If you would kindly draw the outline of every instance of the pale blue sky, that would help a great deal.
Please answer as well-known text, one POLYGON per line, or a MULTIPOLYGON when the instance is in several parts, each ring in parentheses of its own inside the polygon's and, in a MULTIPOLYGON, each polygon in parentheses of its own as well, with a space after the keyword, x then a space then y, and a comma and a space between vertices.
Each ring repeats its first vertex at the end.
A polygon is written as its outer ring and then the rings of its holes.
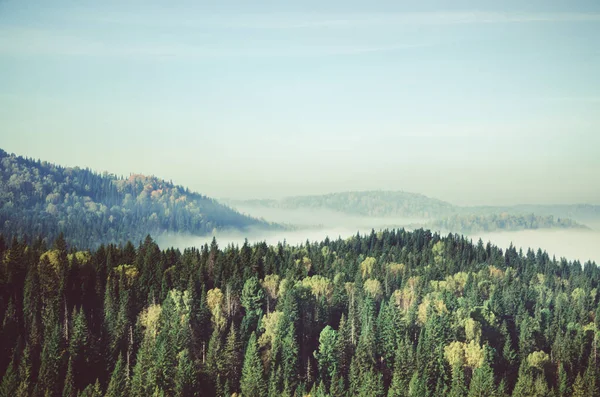
POLYGON ((132 172, 154 174, 214 197, 265 197, 346 190, 385 189, 414 191, 458 203, 600 203, 600 1, 540 1, 354 2, 350 1, 246 2, 71 1, 0 0, 0 147, 8 151, 69 165, 79 165, 126 175, 132 172))

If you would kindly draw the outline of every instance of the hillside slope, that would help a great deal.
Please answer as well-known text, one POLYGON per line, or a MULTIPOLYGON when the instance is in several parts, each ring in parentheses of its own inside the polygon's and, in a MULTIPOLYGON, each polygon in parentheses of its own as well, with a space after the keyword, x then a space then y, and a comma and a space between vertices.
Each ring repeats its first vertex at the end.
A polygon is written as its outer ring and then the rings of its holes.
POLYGON ((353 215, 376 217, 388 217, 433 218, 446 215, 455 212, 455 205, 419 194, 400 191, 355 191, 353 192, 344 192, 321 195, 298 196, 288 197, 278 200, 261 200, 229 201, 233 206, 238 205, 286 209, 326 209, 353 215))
MULTIPOLYGON (((335 211, 341 215, 355 217, 353 221, 359 221, 358 217, 362 217, 372 223, 373 227, 381 226, 382 221, 389 220, 389 225, 412 227, 429 227, 459 233, 470 233, 486 231, 511 231, 535 229, 588 229, 587 223, 600 219, 600 206, 588 205, 554 205, 476 206, 459 206, 420 194, 398 191, 364 191, 360 192, 348 192, 319 195, 289 197, 278 200, 269 199, 257 200, 229 200, 228 203, 246 213, 271 219, 262 209, 288 211, 300 211, 302 216, 307 217, 306 211, 324 210, 335 211)), ((339 218, 322 215, 323 222, 315 222, 319 224, 329 222, 328 226, 339 226, 339 218)), ((277 220, 281 222, 294 223, 294 216, 287 220, 285 211, 277 220)), ((383 226, 389 226, 384 221, 383 226)), ((320 218, 317 212, 315 217, 320 218)))
POLYGON ((435 220, 428 225, 433 228, 447 231, 464 233, 466 234, 483 232, 504 231, 532 230, 541 229, 579 229, 584 230, 589 228, 569 218, 555 218, 551 215, 542 216, 531 213, 524 215, 515 215, 504 212, 497 214, 481 215, 469 214, 461 215, 455 214, 448 217, 435 220))
POLYGON ((149 234, 156 236, 166 232, 200 235, 210 233, 215 229, 243 229, 251 227, 267 228, 274 226, 267 223, 239 213, 215 200, 152 176, 133 175, 125 179, 106 173, 100 174, 88 169, 62 167, 57 165, 9 154, 0 149, 0 232, 6 236, 25 235, 32 237, 42 235, 51 241, 63 232, 68 242, 79 247, 95 247, 102 243, 133 241, 139 241, 149 234))

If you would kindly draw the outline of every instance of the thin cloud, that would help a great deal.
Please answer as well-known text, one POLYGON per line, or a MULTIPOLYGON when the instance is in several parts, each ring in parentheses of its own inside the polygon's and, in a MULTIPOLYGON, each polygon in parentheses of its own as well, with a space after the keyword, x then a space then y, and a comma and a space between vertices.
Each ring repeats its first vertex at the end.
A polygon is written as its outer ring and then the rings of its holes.
POLYGON ((167 26, 183 28, 204 28, 249 29, 257 30, 266 29, 287 29, 350 28, 389 25, 442 25, 520 23, 526 23, 591 22, 600 22, 600 12, 564 12, 542 13, 505 12, 457 11, 455 12, 418 12, 396 13, 340 14, 282 13, 247 14, 225 14, 211 15, 201 14, 196 17, 166 12, 157 17, 156 13, 142 14, 111 13, 98 16, 82 13, 77 16, 88 22, 94 22, 104 24, 134 25, 143 26, 167 26))
POLYGON ((265 47, 258 43, 244 42, 238 47, 219 47, 199 44, 195 45, 176 42, 144 43, 117 41, 108 41, 100 39, 82 37, 64 32, 50 30, 15 28, 0 29, 0 53, 9 56, 50 56, 54 55, 67 56, 106 57, 169 59, 197 59, 247 57, 315 57, 333 55, 355 55, 367 53, 396 51, 431 46, 427 43, 364 46, 342 45, 312 45, 285 47, 265 47))

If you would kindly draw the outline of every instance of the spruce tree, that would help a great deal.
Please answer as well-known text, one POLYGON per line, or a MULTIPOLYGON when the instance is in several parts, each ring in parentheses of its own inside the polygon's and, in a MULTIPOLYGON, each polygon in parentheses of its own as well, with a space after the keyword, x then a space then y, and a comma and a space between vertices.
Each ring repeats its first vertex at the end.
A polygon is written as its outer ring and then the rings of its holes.
POLYGON ((174 395, 177 397, 194 397, 198 395, 198 387, 194 365, 190 357, 188 350, 186 349, 178 354, 178 363, 174 381, 175 385, 175 391, 174 395))
POLYGON ((450 392, 448 396, 451 397, 467 397, 467 389, 465 381, 464 370, 461 365, 455 365, 452 369, 452 382, 450 392))
POLYGON ((568 377, 563 365, 562 361, 559 365, 558 370, 558 396, 561 397, 567 397, 570 393, 570 389, 568 381, 568 377))
POLYGON ((233 323, 232 321, 226 341, 223 354, 225 366, 224 374, 232 391, 237 391, 239 387, 240 376, 242 364, 239 348, 240 350, 237 334, 233 323))
POLYGON ((16 394, 19 384, 17 374, 15 367, 14 358, 9 364, 0 383, 0 397, 12 397, 16 394))
POLYGON ((121 355, 119 355, 115 366, 113 370, 107 389, 105 397, 114 397, 123 396, 128 394, 128 384, 125 371, 125 366, 121 355))
POLYGON ((319 347, 317 351, 315 351, 314 355, 317 360, 318 364, 320 378, 328 391, 333 376, 337 371, 337 361, 335 353, 335 349, 337 341, 337 332, 327 325, 321 332, 319 338, 319 347))
POLYGON ((573 388, 572 397, 591 397, 586 394, 585 385, 583 378, 580 373, 578 374, 573 385, 573 388))
POLYGON ((248 342, 243 366, 240 386, 243 397, 264 397, 267 391, 267 385, 264 376, 262 363, 258 354, 256 336, 253 331, 248 342))
POLYGON ((64 384, 62 396, 65 397, 77 397, 77 390, 75 384, 75 379, 73 367, 73 360, 71 357, 69 360, 67 372, 64 384))
POLYGON ((474 371, 469 388, 468 397, 485 397, 494 395, 496 391, 494 380, 494 374, 490 365, 489 348, 486 348, 486 354, 482 365, 474 371))

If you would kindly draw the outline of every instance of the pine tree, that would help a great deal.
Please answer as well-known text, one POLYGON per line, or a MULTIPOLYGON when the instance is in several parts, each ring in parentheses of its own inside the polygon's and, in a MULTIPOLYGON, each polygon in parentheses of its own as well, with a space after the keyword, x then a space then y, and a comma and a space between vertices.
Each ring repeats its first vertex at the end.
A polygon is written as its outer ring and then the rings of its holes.
POLYGON ((332 379, 330 389, 330 396, 333 397, 341 397, 345 396, 345 390, 344 381, 339 375, 337 370, 332 379))
POLYGON ((566 371, 565 371, 563 363, 560 363, 558 370, 558 393, 559 397, 566 397, 571 394, 570 393, 570 388, 568 383, 568 379, 566 371))
POLYGON ((572 397, 591 397, 586 394, 584 381, 580 374, 578 374, 573 385, 573 390, 572 397))
POLYGON ((501 332, 504 337, 504 343, 502 351, 502 357, 505 365, 504 370, 504 375, 507 380, 509 385, 513 385, 516 380, 516 376, 518 372, 514 369, 517 369, 517 361, 518 357, 512 346, 512 339, 507 326, 506 322, 503 322, 501 328, 501 332))
POLYGON ((395 352, 398 343, 397 338, 400 326, 399 313, 394 304, 391 300, 388 305, 384 300, 381 305, 379 314, 377 320, 377 348, 378 356, 383 358, 386 365, 391 368, 394 364, 395 352))
POLYGON ((335 349, 337 341, 337 332, 327 325, 321 332, 319 338, 319 347, 318 351, 315 351, 314 355, 318 362, 320 378, 328 391, 332 377, 337 371, 337 362, 335 354, 335 349))
POLYGON ((337 355, 337 359, 339 374, 342 381, 348 377, 352 358, 353 346, 352 348, 350 327, 346 320, 345 315, 342 314, 339 325, 338 332, 338 336, 335 350, 337 355))
POLYGON ((295 389, 297 383, 299 366, 298 359, 299 346, 296 340, 294 323, 290 323, 281 341, 281 352, 282 374, 286 387, 290 391, 295 389))
POLYGON ((256 329, 257 323, 262 314, 262 307, 265 296, 264 291, 257 277, 250 277, 244 284, 241 299, 241 303, 245 310, 245 315, 242 321, 242 327, 241 332, 244 340, 252 331, 253 333, 256 329))
POLYGON ((262 363, 258 354, 256 336, 254 332, 250 336, 247 347, 242 371, 241 382, 241 389, 243 397, 263 397, 267 391, 267 386, 264 377, 262 363))
POLYGON ((21 356, 19 365, 18 370, 18 377, 20 382, 17 389, 16 394, 19 397, 28 397, 31 393, 32 370, 31 353, 30 348, 28 343, 24 349, 21 356))
POLYGON ((527 361, 522 362, 519 370, 519 375, 512 394, 513 397, 529 397, 535 394, 534 380, 528 366, 527 361))
POLYGON ((106 397, 114 397, 123 396, 128 394, 128 384, 126 376, 124 363, 121 355, 119 355, 115 366, 112 373, 107 389, 106 393, 106 397))
POLYGON ((62 396, 65 397, 77 397, 77 390, 75 384, 75 380, 73 366, 73 361, 70 357, 69 361, 67 373, 64 384, 62 396))
POLYGON ((55 395, 59 393, 62 388, 62 383, 59 378, 62 359, 62 349, 60 325, 57 324, 51 328, 51 332, 46 338, 43 349, 42 354, 40 370, 38 379, 39 383, 39 388, 42 393, 48 393, 51 395, 55 395))
POLYGON ((427 391, 426 386, 424 381, 421 377, 417 371, 412 376, 409 383, 408 394, 409 397, 424 397, 427 395, 427 391))
POLYGON ((178 354, 178 361, 175 379, 175 396, 180 397, 196 397, 198 392, 198 387, 196 378, 196 374, 193 362, 191 360, 188 350, 184 350, 178 354))
POLYGON ((224 374, 230 386, 230 390, 237 391, 239 386, 241 368, 242 366, 240 354, 240 349, 236 331, 233 322, 232 322, 229 333, 227 337, 223 354, 225 366, 224 374))
POLYGON ((482 365, 474 371, 474 372, 469 389, 468 397, 483 397, 492 396, 495 394, 496 390, 494 382, 494 374, 490 365, 489 348, 486 348, 486 356, 482 365))
POLYGON ((155 343, 152 335, 146 334, 139 349, 138 350, 136 358, 136 363, 133 370, 133 376, 131 380, 131 395, 138 397, 146 397, 151 394, 156 383, 156 373, 155 364, 153 360, 153 352, 155 345, 155 343))
POLYGON ((598 387, 599 377, 600 377, 597 365, 596 365, 594 352, 593 348, 589 355, 587 368, 584 373, 583 379, 585 387, 586 395, 595 397, 600 395, 600 391, 598 387))
POLYGON ((535 397, 545 397, 549 395, 549 390, 545 377, 541 374, 539 375, 538 375, 534 382, 535 397))
POLYGON ((19 384, 16 370, 15 369, 15 363, 13 359, 8 366, 0 383, 0 397, 12 397, 16 394, 19 384))
POLYGON ((449 397, 467 397, 467 389, 465 381, 464 371, 463 367, 459 365, 455 365, 452 369, 452 383, 449 395, 449 397))
POLYGON ((226 364, 222 352, 222 336, 220 330, 215 327, 208 344, 208 350, 206 358, 206 365, 209 372, 214 379, 215 377, 223 371, 226 364))
POLYGON ((84 389, 79 395, 79 397, 101 397, 103 396, 99 381, 97 379, 94 384, 90 384, 84 388, 84 389))
POLYGON ((69 345, 69 349, 68 349, 70 360, 72 363, 74 386, 77 391, 87 383, 87 370, 88 356, 87 352, 88 348, 88 330, 84 311, 82 309, 78 311, 74 311, 72 317, 72 330, 70 334, 69 345), (84 379, 85 383, 82 383, 82 379, 84 379))
POLYGON ((414 371, 414 354, 411 342, 403 339, 396 350, 395 359, 395 365, 393 373, 392 380, 388 393, 388 397, 403 397, 408 396, 409 384, 412 375, 414 371))
POLYGON ((383 397, 385 393, 382 374, 374 370, 367 370, 362 372, 360 376, 360 380, 357 389, 357 396, 362 397, 383 397))

